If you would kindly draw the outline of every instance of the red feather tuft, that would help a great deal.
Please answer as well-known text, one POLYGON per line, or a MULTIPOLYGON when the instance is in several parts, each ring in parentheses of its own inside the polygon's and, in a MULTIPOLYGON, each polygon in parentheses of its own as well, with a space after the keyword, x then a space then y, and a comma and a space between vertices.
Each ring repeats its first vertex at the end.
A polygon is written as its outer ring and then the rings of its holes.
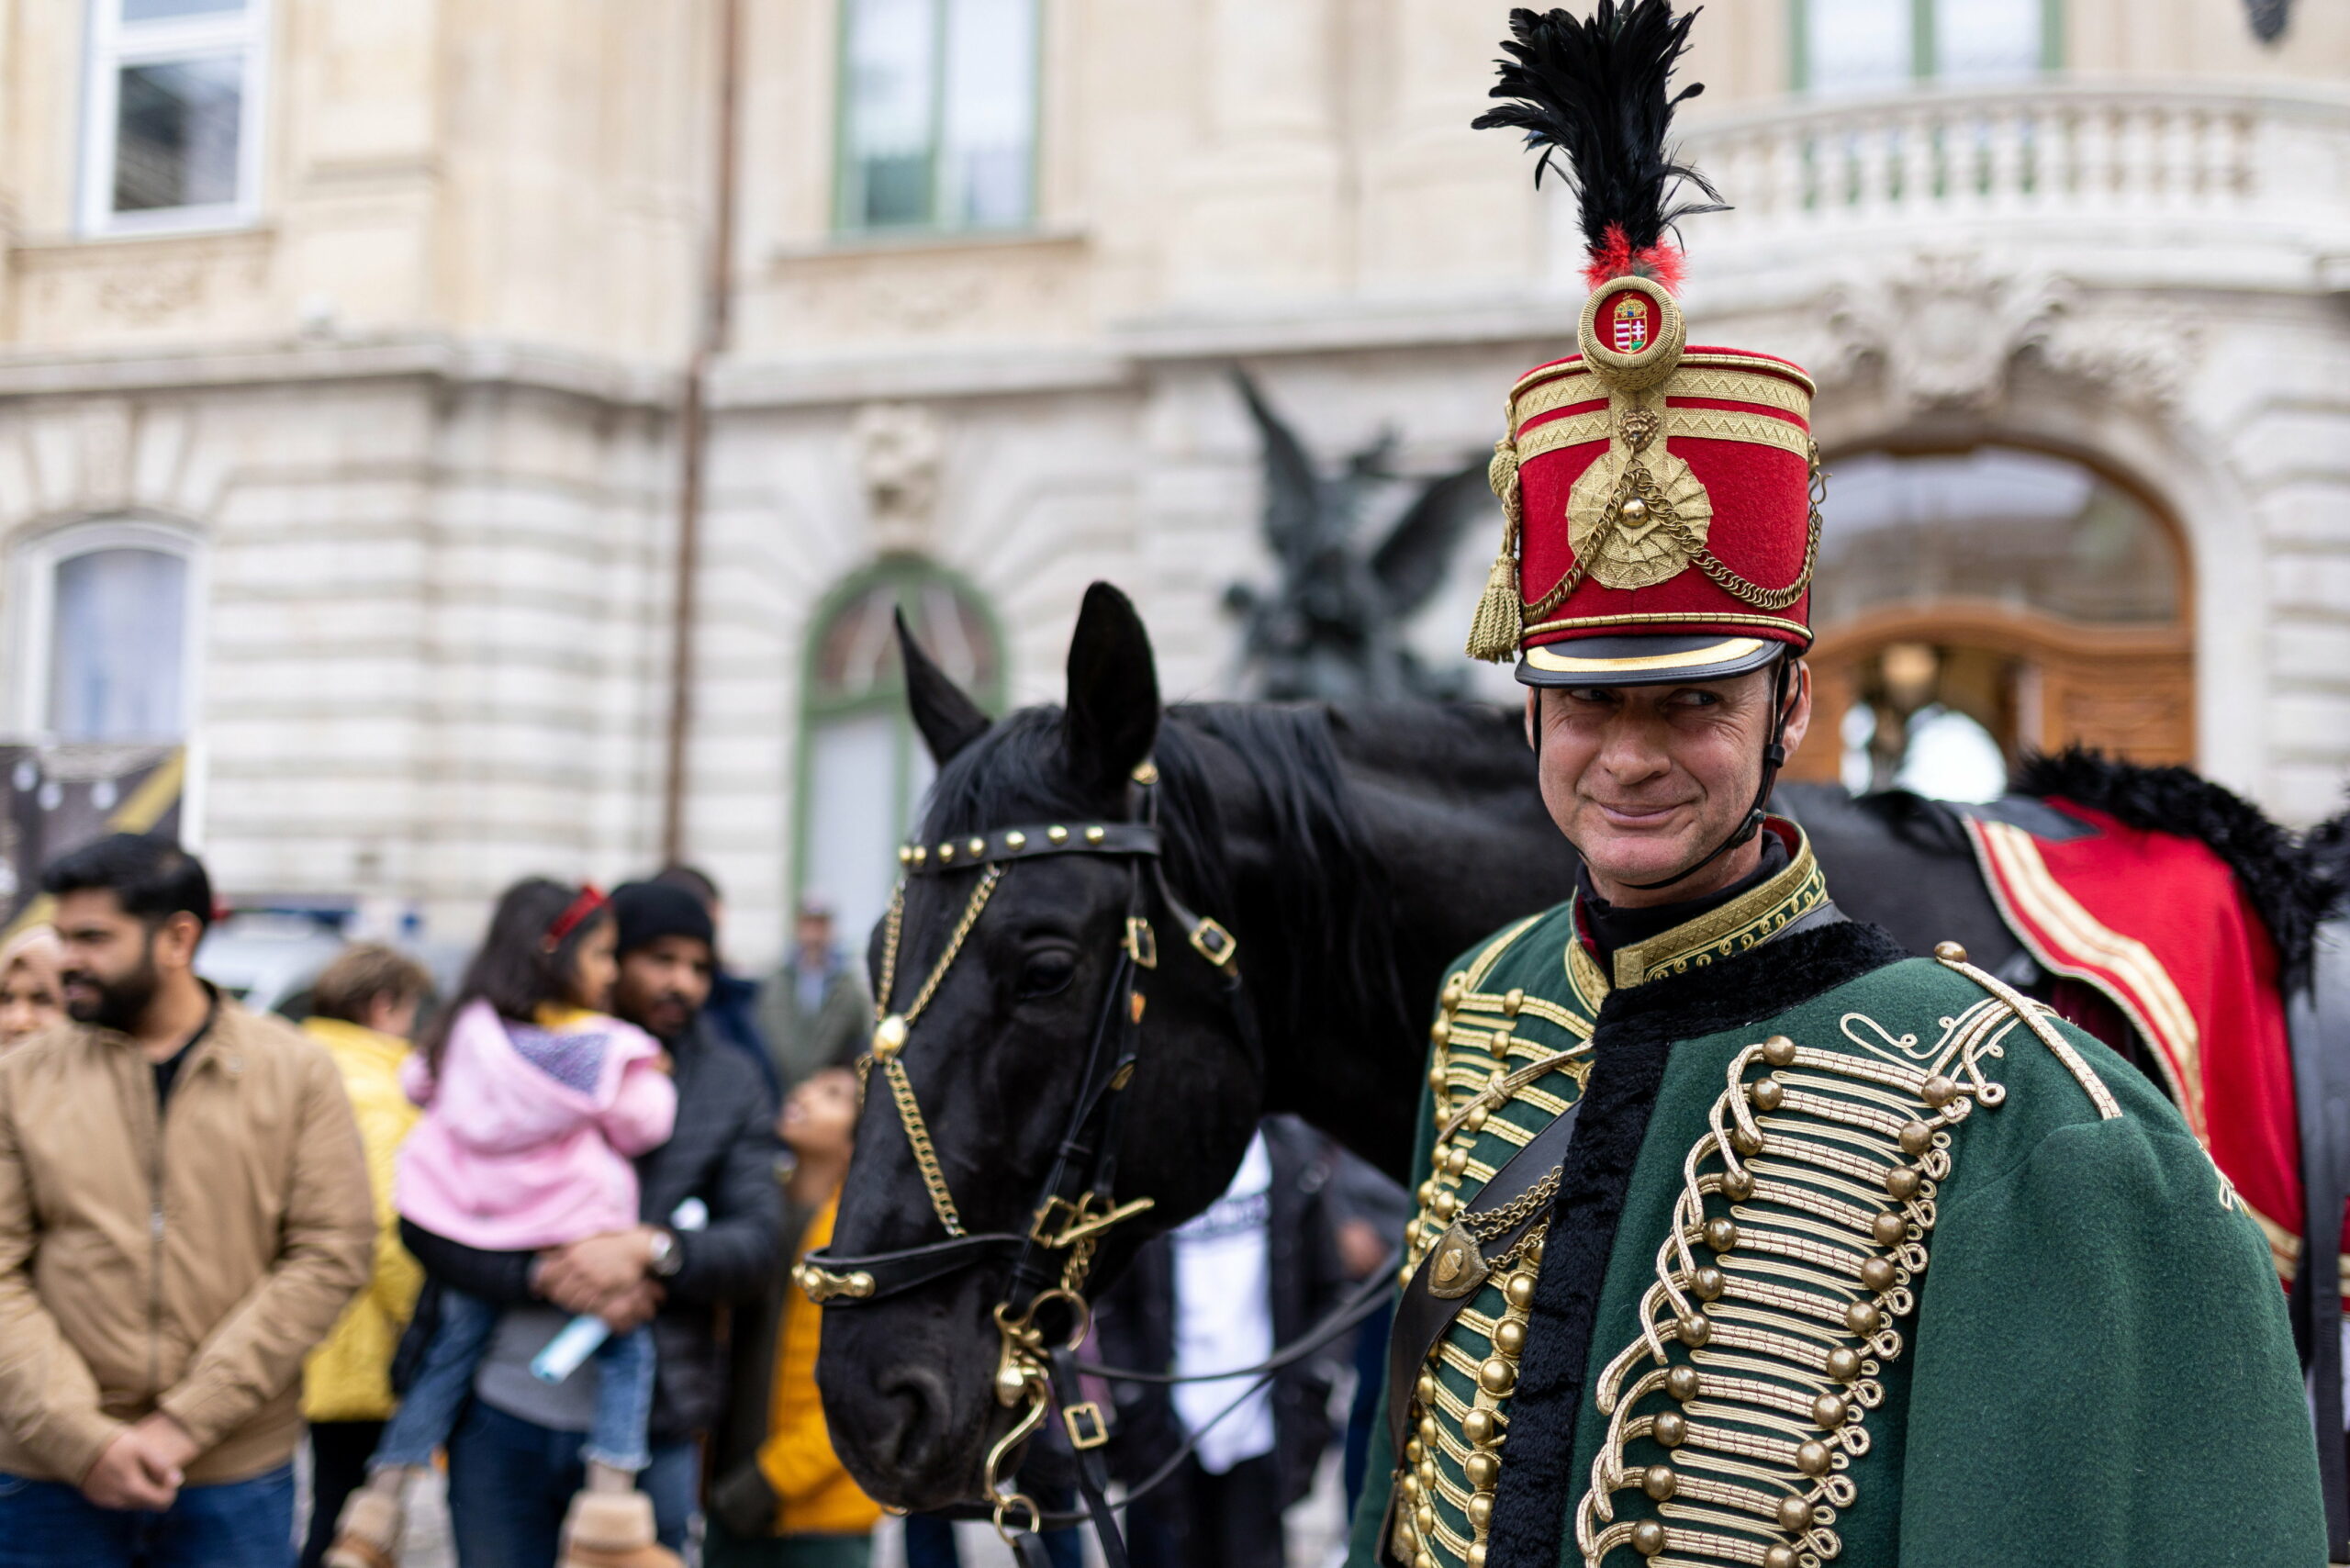
POLYGON ((1678 293, 1684 279, 1684 259, 1682 251, 1666 241, 1634 251, 1621 225, 1610 223, 1605 233, 1605 244, 1589 252, 1590 258, 1583 274, 1586 285, 1595 290, 1612 279, 1628 275, 1644 276, 1660 284, 1670 292, 1678 293))

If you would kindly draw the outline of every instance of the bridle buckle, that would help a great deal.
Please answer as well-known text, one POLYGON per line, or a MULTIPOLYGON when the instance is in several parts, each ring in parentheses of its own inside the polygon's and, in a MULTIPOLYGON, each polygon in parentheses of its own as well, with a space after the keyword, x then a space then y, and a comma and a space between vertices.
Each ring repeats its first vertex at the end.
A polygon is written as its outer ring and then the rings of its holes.
POLYGON ((1158 956, 1154 929, 1147 918, 1139 915, 1131 915, 1126 918, 1124 946, 1135 963, 1143 969, 1157 969, 1158 956))
POLYGON ((1072 1447, 1080 1451, 1097 1449, 1106 1444, 1110 1435, 1104 1417, 1097 1403, 1088 1400, 1065 1406, 1061 1413, 1063 1424, 1072 1447))
POLYGON ((1212 966, 1228 975, 1237 958, 1237 941, 1228 930, 1212 916, 1203 916, 1189 934, 1190 945, 1212 966))

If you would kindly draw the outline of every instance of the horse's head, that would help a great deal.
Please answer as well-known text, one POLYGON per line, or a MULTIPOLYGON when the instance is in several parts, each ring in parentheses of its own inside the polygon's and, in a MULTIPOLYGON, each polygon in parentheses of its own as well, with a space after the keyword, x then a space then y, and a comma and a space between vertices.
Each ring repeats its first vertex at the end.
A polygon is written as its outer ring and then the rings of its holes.
MULTIPOLYGON (((830 1256, 884 1254, 947 1239, 941 1198, 967 1233, 1029 1233, 1057 1149, 1074 1125, 1097 1033, 1133 1011, 1119 959, 1137 885, 1157 934, 1158 967, 1136 971, 1146 1000, 1133 1076, 1123 1091, 1114 1196, 1121 1204, 1147 1196, 1153 1206, 1103 1236, 1088 1286, 1113 1278, 1143 1240, 1203 1207, 1226 1185, 1262 1109, 1264 1065, 1243 1042, 1221 974, 1189 945, 1161 900, 1152 865, 1119 853, 1041 854, 1004 860, 982 903, 974 895, 990 873, 968 857, 969 839, 1014 828, 1115 826, 1133 816, 1136 769, 1151 759, 1162 718, 1149 643, 1133 606, 1112 587, 1091 588, 1069 652, 1067 709, 1028 708, 993 723, 901 632, 912 717, 940 768, 919 843, 957 846, 960 862, 907 878, 887 992, 880 989, 890 927, 875 934, 871 969, 888 1012, 913 1015, 890 1052, 904 1073, 872 1067, 830 1256), (935 1158, 935 1182, 926 1181, 911 1139, 901 1088, 910 1092, 935 1158), (941 960, 976 908, 952 961, 941 960)), ((1001 1338, 991 1312, 1007 1295, 1008 1259, 994 1251, 914 1287, 828 1307, 817 1374, 834 1446, 853 1475, 877 1499, 918 1510, 976 1495, 986 1453, 1019 1415, 994 1396, 1001 1338)), ((1229 920, 1220 869, 1198 847, 1212 841, 1214 803, 1159 787, 1168 881, 1185 903, 1229 920)))

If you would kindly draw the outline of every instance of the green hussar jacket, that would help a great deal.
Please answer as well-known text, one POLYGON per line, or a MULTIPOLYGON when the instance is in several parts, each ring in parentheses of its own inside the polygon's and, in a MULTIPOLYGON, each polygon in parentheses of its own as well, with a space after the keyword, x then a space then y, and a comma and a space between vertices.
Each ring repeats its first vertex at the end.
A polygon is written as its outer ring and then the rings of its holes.
POLYGON ((1439 1280, 1460 1309, 1424 1358, 1409 1338, 1390 1362, 1390 1424, 1376 1434, 1348 1566, 1902 1568, 2306 1568, 2326 1556, 2313 1441, 2283 1302, 2257 1228, 2163 1096, 2119 1058, 1945 949, 1939 960, 1908 958, 1875 929, 1837 920, 1801 835, 1774 822, 1794 853, 1787 869, 1725 908, 1619 954, 1606 975, 1577 940, 1572 903, 1511 928, 1454 965, 1441 996, 1416 1169, 1428 1172, 1409 1240, 1400 1325, 1439 1280), (1571 1108, 1575 1120, 1553 1182, 1488 1220, 1476 1195, 1519 1148, 1571 1108))

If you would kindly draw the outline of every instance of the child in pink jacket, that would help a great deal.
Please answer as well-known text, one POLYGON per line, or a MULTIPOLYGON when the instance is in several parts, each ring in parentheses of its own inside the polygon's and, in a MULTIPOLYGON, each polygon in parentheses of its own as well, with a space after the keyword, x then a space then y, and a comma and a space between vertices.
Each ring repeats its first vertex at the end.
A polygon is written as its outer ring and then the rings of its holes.
MULTIPOLYGON (((671 1137, 677 1101, 662 1048, 640 1029, 604 1014, 617 973, 614 923, 600 891, 532 878, 508 890, 453 1007, 407 1065, 406 1088, 425 1112, 400 1151, 394 1193, 396 1208, 413 1225, 476 1249, 532 1252, 633 1226, 639 1218, 639 1189, 632 1159, 671 1137)), ((401 1535, 401 1488, 447 1441, 499 1316, 497 1306, 442 1285, 424 1357, 370 1461, 370 1482, 346 1503, 326 1560, 330 1568, 392 1568, 401 1535)), ((565 1525, 565 1562, 604 1568, 680 1568, 677 1557, 655 1545, 651 1500, 634 1490, 634 1476, 649 1463, 647 1435, 655 1365, 650 1326, 607 1337, 597 1351, 599 1379, 594 1425, 584 1450, 588 1480, 565 1525)))

